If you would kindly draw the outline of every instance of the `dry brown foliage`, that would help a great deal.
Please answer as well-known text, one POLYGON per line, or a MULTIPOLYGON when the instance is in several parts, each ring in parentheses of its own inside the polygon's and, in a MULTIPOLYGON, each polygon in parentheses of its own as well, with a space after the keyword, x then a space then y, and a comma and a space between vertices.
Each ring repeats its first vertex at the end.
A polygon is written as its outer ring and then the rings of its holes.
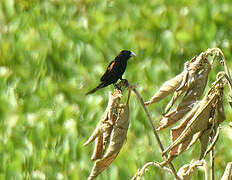
POLYGON ((208 75, 211 69, 211 65, 208 60, 208 56, 210 56, 210 53, 206 52, 199 55, 193 58, 185 63, 184 70, 181 74, 170 80, 164 83, 158 91, 146 104, 147 105, 157 102, 156 99, 161 99, 174 91, 173 97, 167 105, 163 114, 163 116, 160 120, 158 125, 157 130, 163 129, 173 124, 179 120, 190 111, 198 100, 199 100, 203 93, 208 79, 208 75), (185 91, 185 95, 179 104, 174 110, 170 111, 173 106, 175 102, 185 91), (172 87, 172 91, 170 91, 170 87, 172 87), (163 95, 165 91, 165 96, 163 95), (172 85, 175 84, 175 86, 172 85))
MULTIPOLYGON (((207 163, 204 159, 206 155, 210 152, 211 156, 211 173, 212 179, 214 179, 214 155, 213 150, 220 134, 220 123, 225 120, 224 105, 224 89, 228 84, 230 91, 227 99, 232 108, 232 82, 227 64, 224 56, 221 50, 217 48, 212 48, 191 59, 185 63, 183 72, 170 80, 166 81, 150 100, 144 103, 143 99, 137 90, 135 86, 130 85, 125 79, 119 83, 120 87, 126 86, 129 90, 127 104, 121 104, 122 92, 117 90, 109 94, 109 100, 107 108, 98 125, 89 139, 84 145, 87 145, 96 140, 94 151, 91 158, 94 163, 89 179, 93 179, 112 163, 120 151, 126 138, 129 124, 129 103, 130 91, 133 91, 141 104, 147 116, 152 129, 159 146, 165 159, 162 163, 154 162, 148 162, 138 171, 132 179, 141 179, 144 174, 148 169, 149 166, 155 166, 171 173, 176 179, 189 180, 196 169, 203 166, 205 173, 205 179, 208 179, 207 168, 207 163), (185 151, 195 144, 198 139, 201 145, 201 150, 198 161, 193 160, 190 164, 183 165, 177 173, 171 161, 185 151), (162 117, 159 122, 157 128, 155 128, 152 118, 146 106, 156 103, 171 94, 173 92, 173 96, 162 113, 162 117), (225 70, 217 74, 216 81, 210 87, 207 93, 201 98, 206 87, 210 72, 213 68, 216 59, 219 59, 225 70), (171 138, 172 142, 165 150, 157 132, 172 125, 182 119, 182 121, 175 127, 171 129, 171 138), (184 92, 183 98, 176 103, 184 92), (210 57, 213 56, 212 61, 210 57), (170 167, 165 167, 167 165, 170 167)), ((231 179, 231 162, 226 169, 222 179, 231 179)))
POLYGON ((223 106, 223 90, 226 83, 224 80, 225 73, 219 73, 218 78, 205 96, 192 110, 186 117, 181 124, 176 127, 171 129, 172 139, 172 144, 162 153, 165 154, 170 151, 170 158, 178 155, 192 145, 191 141, 195 142, 199 138, 202 145, 202 151, 200 157, 202 159, 206 150, 209 139, 213 139, 219 129, 217 128, 221 122, 225 120, 225 116, 223 106), (195 134, 195 139, 194 137, 195 134))
POLYGON ((126 138, 127 131, 129 126, 129 99, 130 93, 129 91, 128 100, 126 105, 120 103, 122 96, 121 91, 115 90, 114 92, 109 94, 109 99, 108 106, 100 122, 89 139, 84 145, 87 145, 92 142, 96 139, 95 148, 91 159, 95 161, 95 162, 90 175, 88 179, 90 180, 93 179, 109 166, 119 153, 126 138))

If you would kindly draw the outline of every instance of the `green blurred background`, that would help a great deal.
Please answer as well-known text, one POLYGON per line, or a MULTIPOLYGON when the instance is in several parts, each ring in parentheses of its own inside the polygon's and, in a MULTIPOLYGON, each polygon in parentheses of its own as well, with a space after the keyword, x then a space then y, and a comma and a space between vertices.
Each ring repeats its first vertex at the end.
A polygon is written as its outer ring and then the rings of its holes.
MULTIPOLYGON (((232 34, 232 0, 226 0, 194 0, 154 0, 150 1, 136 0, 94 0, 0 0, 0 179, 66 179, 87 179, 93 164, 90 159, 93 148, 93 144, 86 147, 82 146, 91 134, 100 118, 107 104, 108 91, 112 90, 113 86, 100 90, 87 98, 84 94, 98 84, 100 77, 107 65, 121 49, 129 49, 136 53, 137 57, 130 60, 124 77, 132 84, 138 84, 138 90, 147 101, 164 81, 169 79, 182 71, 184 62, 208 48, 217 46, 222 49, 231 68, 232 48, 231 44, 232 34)), ((162 161, 161 154, 145 115, 137 99, 132 94, 131 103, 131 122, 126 142, 115 161, 97 178, 105 180, 130 179, 142 165, 149 161, 162 161)), ((232 160, 231 142, 232 132, 228 127, 232 114, 227 102, 225 100, 225 106, 227 121, 223 123, 222 131, 215 152, 215 170, 216 180, 221 177, 227 162, 232 160)), ((199 142, 189 150, 173 161, 176 168, 180 168, 184 164, 198 158, 200 149, 199 142)), ((153 167, 145 174, 144 179, 173 179, 170 175, 153 167)), ((149 109, 156 124, 168 99, 152 106, 149 109)), ((166 147, 170 142, 168 128, 160 133, 161 139, 166 147)), ((222 69, 218 62, 210 76, 210 83, 215 79, 215 72, 222 69)), ((203 179, 204 175, 201 170, 194 173, 194 179, 203 179)))

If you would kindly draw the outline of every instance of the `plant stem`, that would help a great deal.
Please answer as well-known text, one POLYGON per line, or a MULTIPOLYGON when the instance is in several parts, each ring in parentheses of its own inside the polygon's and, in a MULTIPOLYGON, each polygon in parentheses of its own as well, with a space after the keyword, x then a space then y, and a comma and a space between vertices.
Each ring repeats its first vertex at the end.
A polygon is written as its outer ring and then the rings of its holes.
POLYGON ((211 169, 211 179, 214 180, 215 179, 214 172, 214 149, 212 149, 210 153, 211 169))
POLYGON ((165 167, 161 167, 159 163, 155 162, 149 162, 147 163, 133 176, 131 180, 141 180, 142 178, 142 177, 148 168, 148 167, 153 165, 154 166, 162 169, 163 170, 172 174, 172 172, 169 168, 165 167))
POLYGON ((225 70, 226 73, 228 77, 228 79, 227 79, 230 85, 230 87, 229 85, 231 92, 232 90, 232 85, 230 73, 226 62, 225 58, 223 58, 223 63, 225 70))
MULTIPOLYGON (((143 98, 141 96, 138 91, 137 91, 135 86, 129 86, 136 95, 140 102, 148 118, 154 134, 159 146, 162 152, 163 150, 164 152, 164 148, 159 137, 154 125, 150 114, 146 106, 145 106, 143 98)), ((172 172, 176 179, 180 180, 180 178, 179 178, 173 165, 171 162, 168 162, 168 164, 172 172)), ((167 157, 169 156, 165 155, 166 158, 169 158, 167 157)))

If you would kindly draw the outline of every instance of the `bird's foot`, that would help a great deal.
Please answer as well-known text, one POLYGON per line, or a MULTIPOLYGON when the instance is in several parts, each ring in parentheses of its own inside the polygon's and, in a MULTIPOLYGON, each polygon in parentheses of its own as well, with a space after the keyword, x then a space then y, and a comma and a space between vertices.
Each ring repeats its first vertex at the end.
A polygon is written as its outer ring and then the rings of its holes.
POLYGON ((121 77, 120 81, 121 80, 119 84, 123 84, 121 85, 127 87, 129 86, 129 83, 127 79, 122 79, 121 77))
POLYGON ((122 91, 122 89, 116 84, 114 84, 114 88, 120 91, 122 91))

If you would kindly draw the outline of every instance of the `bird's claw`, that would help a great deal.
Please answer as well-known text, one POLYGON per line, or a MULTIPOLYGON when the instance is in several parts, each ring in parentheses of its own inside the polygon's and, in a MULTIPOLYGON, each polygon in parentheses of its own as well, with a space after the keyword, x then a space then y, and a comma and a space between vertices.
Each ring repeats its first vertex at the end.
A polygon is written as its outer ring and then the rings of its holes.
POLYGON ((114 84, 114 88, 117 90, 122 91, 122 89, 120 87, 119 88, 117 84, 114 84))

